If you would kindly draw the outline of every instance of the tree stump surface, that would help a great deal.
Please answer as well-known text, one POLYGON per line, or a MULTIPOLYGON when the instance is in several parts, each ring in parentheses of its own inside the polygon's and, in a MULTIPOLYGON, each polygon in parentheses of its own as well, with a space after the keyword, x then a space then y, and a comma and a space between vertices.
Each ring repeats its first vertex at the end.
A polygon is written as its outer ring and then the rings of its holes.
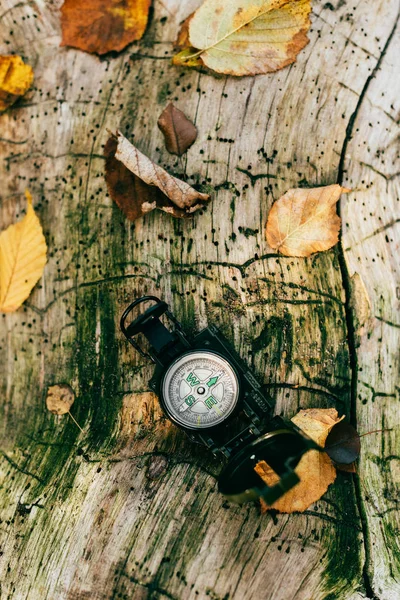
POLYGON ((25 214, 24 188, 29 187, 50 248, 44 275, 27 302, 15 313, 1 316, 0 487, 0 598, 16 600, 202 599, 223 600, 394 600, 400 597, 399 527, 399 345, 400 329, 398 144, 400 106, 398 1, 388 0, 313 2, 311 41, 292 66, 273 74, 245 78, 219 77, 175 67, 170 62, 179 25, 199 4, 198 0, 157 0, 144 38, 118 55, 101 59, 60 45, 59 2, 1 0, 1 54, 19 53, 35 70, 35 87, 0 118, 1 182, 1 230, 25 214), (390 428, 363 438, 357 476, 342 472, 323 498, 302 514, 261 516, 257 505, 231 506, 216 492, 216 478, 223 463, 192 444, 164 418, 147 384, 153 367, 133 352, 119 331, 119 316, 129 301, 145 293, 164 298, 190 334, 211 323, 218 326, 268 389, 279 413, 291 417, 302 407, 335 407, 357 424, 360 433, 390 428), (131 225, 106 194, 103 148, 109 133, 119 129, 154 161, 195 183, 206 182, 214 188, 210 205, 191 219, 177 220, 157 211, 131 225), (338 182, 353 190, 341 199, 342 244, 305 260, 281 256, 266 245, 265 224, 270 207, 288 188, 324 185, 338 182), (167 153, 156 119, 171 100, 198 126, 198 139, 181 161, 167 153), (55 417, 44 408, 47 387, 67 382, 77 394, 72 412, 84 433, 67 416, 55 417))

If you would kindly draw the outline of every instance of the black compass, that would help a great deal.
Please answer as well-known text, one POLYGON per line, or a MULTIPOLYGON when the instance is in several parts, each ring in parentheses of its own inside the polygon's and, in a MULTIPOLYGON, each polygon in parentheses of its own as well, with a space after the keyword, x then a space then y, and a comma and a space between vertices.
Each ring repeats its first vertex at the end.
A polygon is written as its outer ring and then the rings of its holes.
POLYGON ((311 449, 321 449, 288 420, 272 415, 272 403, 262 392, 261 387, 250 371, 218 329, 212 325, 201 331, 191 340, 183 333, 181 325, 169 310, 167 304, 154 296, 145 296, 134 301, 125 311, 121 319, 121 329, 134 348, 142 355, 155 363, 155 372, 149 384, 151 389, 157 394, 166 416, 177 426, 183 429, 193 441, 202 443, 214 453, 224 455, 228 461, 219 478, 218 488, 228 499, 239 503, 263 497, 267 504, 272 504, 299 481, 295 468, 304 453, 311 449), (266 485, 254 470, 255 465, 263 459, 280 477, 278 483, 271 487, 266 485), (144 302, 151 305, 127 326, 128 318, 136 307, 144 302), (151 345, 146 353, 136 341, 138 334, 143 334, 151 345), (164 314, 173 327, 168 329, 159 319, 164 314))

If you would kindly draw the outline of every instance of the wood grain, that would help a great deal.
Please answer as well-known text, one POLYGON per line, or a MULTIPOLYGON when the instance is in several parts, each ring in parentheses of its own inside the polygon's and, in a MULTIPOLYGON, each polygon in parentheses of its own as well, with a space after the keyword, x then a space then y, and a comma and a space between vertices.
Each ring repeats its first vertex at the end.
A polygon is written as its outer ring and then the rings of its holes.
POLYGON ((397 426, 398 374, 398 221, 396 149, 399 96, 393 71, 396 59, 396 1, 314 2, 310 42, 293 65, 273 75, 237 79, 178 69, 169 63, 180 22, 199 5, 197 1, 155 0, 153 17, 142 41, 114 57, 100 58, 60 46, 58 3, 1 1, 1 53, 18 52, 35 70, 35 88, 0 118, 1 186, 1 228, 5 227, 23 213, 25 187, 29 186, 49 244, 49 261, 43 278, 22 310, 0 318, 0 362, 4 366, 0 384, 0 597, 14 600, 195 599, 276 600, 393 599, 399 596, 397 463, 397 432, 365 436, 358 476, 342 473, 323 499, 301 515, 261 516, 258 506, 230 507, 216 492, 215 479, 222 465, 165 423, 147 389, 152 367, 130 351, 117 326, 126 303, 139 294, 153 293, 166 299, 189 333, 212 323, 218 325, 265 384, 276 404, 276 413, 293 416, 300 407, 333 407, 357 420, 360 431, 397 426), (180 221, 153 212, 131 225, 105 193, 103 148, 108 130, 120 130, 148 156, 190 184, 207 183, 215 189, 211 204, 191 220, 180 221), (271 204, 291 187, 326 185, 337 181, 357 190, 343 201, 343 246, 304 260, 279 256, 266 245, 264 227, 271 204), (156 120, 170 100, 196 124, 200 135, 181 162, 166 152, 156 120), (68 416, 56 417, 44 409, 47 386, 68 382, 77 396, 71 412, 86 432, 82 434, 68 416), (358 316, 349 276, 358 272, 372 304, 369 318, 365 298, 358 316), (365 333, 355 326, 362 319, 365 333))

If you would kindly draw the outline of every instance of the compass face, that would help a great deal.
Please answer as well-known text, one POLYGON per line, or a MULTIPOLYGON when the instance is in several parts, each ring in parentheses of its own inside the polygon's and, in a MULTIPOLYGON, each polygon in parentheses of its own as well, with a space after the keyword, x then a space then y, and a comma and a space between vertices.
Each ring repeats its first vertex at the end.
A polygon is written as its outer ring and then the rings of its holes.
POLYGON ((168 369, 164 377, 162 388, 162 394, 167 411, 179 425, 192 429, 201 429, 213 427, 224 421, 233 411, 237 404, 239 396, 239 384, 237 376, 230 364, 223 358, 216 354, 206 351, 194 351, 186 354, 177 359, 168 369))

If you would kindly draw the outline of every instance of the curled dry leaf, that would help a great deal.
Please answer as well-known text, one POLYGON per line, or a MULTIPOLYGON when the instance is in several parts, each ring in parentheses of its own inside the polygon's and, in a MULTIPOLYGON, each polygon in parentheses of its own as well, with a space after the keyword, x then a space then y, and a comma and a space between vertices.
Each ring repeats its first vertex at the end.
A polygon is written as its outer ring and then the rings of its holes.
POLYGON ((75 400, 75 394, 72 388, 67 384, 55 384, 57 385, 50 386, 47 391, 46 404, 47 409, 52 413, 56 415, 63 415, 69 412, 75 400))
POLYGON ((187 118, 183 112, 170 103, 161 114, 158 120, 158 125, 164 136, 167 150, 169 152, 180 156, 186 152, 189 147, 193 144, 197 137, 197 130, 194 124, 187 118))
POLYGON ((232 0, 228 3, 224 0, 205 0, 201 6, 184 22, 178 38, 178 45, 184 49, 172 59, 174 64, 195 67, 202 64, 215 72, 239 76, 271 72, 278 70, 294 62, 298 53, 309 41, 306 34, 310 26, 309 16, 311 9, 310 0, 232 0))
MULTIPOLYGON (((297 485, 271 506, 267 506, 261 499, 262 511, 273 509, 283 513, 302 512, 319 499, 327 490, 329 486, 336 479, 336 470, 326 453, 315 450, 310 450, 301 459, 295 470, 301 481, 297 485)), ((301 429, 320 446, 324 448, 326 439, 330 431, 343 417, 339 419, 337 411, 333 409, 313 409, 301 410, 291 421, 301 429)), ((255 467, 256 471, 266 484, 270 486, 275 484, 280 479, 264 460, 255 467)))
POLYGON ((61 10, 62 41, 61 45, 78 48, 87 52, 102 55, 111 51, 121 51, 130 43, 141 39, 147 26, 149 9, 151 4, 151 0, 65 0, 61 10))
POLYGON ((122 134, 118 132, 118 137, 112 136, 108 141, 105 148, 106 159, 106 171, 105 175, 110 195, 128 218, 133 221, 144 214, 157 208, 177 217, 189 216, 198 209, 202 208, 209 199, 209 195, 197 191, 185 182, 174 177, 154 163, 127 140, 122 134))
POLYGON ((336 210, 335 206, 341 194, 350 191, 337 184, 329 186, 305 189, 300 188, 291 189, 275 202, 270 211, 266 227, 266 233, 268 244, 273 248, 288 256, 307 257, 316 252, 327 250, 337 243, 341 222, 336 210))
POLYGON ((40 222, 33 209, 31 195, 26 190, 27 204, 27 213, 22 220, 10 226, 0 234, 0 312, 12 312, 18 309, 30 294, 33 288, 42 275, 46 261, 47 247, 40 222))
POLYGON ((326 440, 325 447, 325 451, 334 462, 340 465, 351 465, 359 457, 361 446, 359 434, 353 426, 346 422, 343 421, 336 424, 331 430, 326 440))
POLYGON ((32 68, 28 65, 24 63, 20 56, 12 55, 14 56, 0 56, 0 112, 3 112, 10 106, 20 97, 26 93, 32 85, 34 77, 32 68))

